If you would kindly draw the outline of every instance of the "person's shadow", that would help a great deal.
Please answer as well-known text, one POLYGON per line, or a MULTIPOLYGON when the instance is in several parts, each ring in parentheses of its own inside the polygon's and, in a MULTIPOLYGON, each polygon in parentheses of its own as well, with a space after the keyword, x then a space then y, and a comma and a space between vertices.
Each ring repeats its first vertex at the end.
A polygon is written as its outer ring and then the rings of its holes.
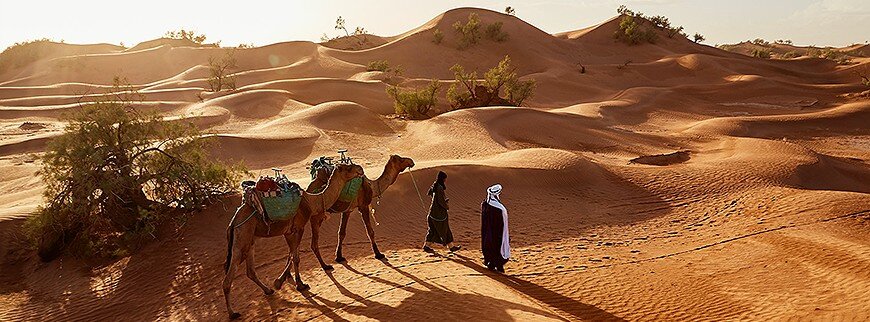
POLYGON ((454 252, 454 257, 443 257, 447 259, 465 266, 491 278, 517 291, 568 314, 575 319, 598 321, 625 321, 625 319, 616 316, 593 305, 586 304, 538 285, 522 279, 504 274, 494 272, 482 266, 475 263, 472 259, 454 252))
POLYGON ((399 283, 377 276, 363 273, 344 263, 343 265, 351 272, 374 282, 386 285, 388 289, 365 296, 355 294, 343 286, 333 276, 328 275, 343 296, 353 299, 357 304, 343 304, 313 295, 310 301, 313 305, 319 302, 328 307, 320 309, 324 316, 334 319, 342 319, 334 312, 340 310, 350 314, 380 320, 406 321, 410 320, 421 321, 468 320, 484 316, 489 320, 515 320, 510 311, 520 311, 551 319, 566 320, 562 317, 545 310, 492 297, 472 291, 471 293, 458 293, 424 280, 385 261, 384 265, 412 281, 407 283, 399 283), (390 298, 391 292, 400 291, 412 294, 403 298, 397 307, 380 302, 374 299, 383 296, 390 298))

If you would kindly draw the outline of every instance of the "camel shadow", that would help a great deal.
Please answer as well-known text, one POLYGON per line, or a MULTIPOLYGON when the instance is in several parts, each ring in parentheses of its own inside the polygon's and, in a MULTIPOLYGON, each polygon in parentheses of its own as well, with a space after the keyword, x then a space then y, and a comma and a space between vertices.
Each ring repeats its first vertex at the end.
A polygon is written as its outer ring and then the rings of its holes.
POLYGON ((393 321, 405 321, 410 320, 421 321, 467 320, 484 316, 491 320, 513 320, 517 318, 510 313, 519 311, 528 316, 535 316, 561 320, 565 319, 548 311, 537 308, 492 297, 472 291, 468 293, 453 292, 443 287, 420 278, 387 262, 383 264, 397 273, 411 280, 407 283, 398 283, 370 274, 363 273, 344 263, 344 267, 353 273, 377 283, 387 285, 388 289, 364 296, 351 292, 332 276, 328 275, 341 294, 353 300, 356 304, 344 304, 314 296, 317 300, 333 310, 320 309, 326 317, 336 319, 335 311, 340 310, 350 314, 378 320, 393 321), (409 293, 398 305, 394 306, 379 302, 375 298, 383 296, 389 298, 395 294, 388 294, 399 290, 409 293))
POLYGON ((444 258, 472 269, 538 301, 565 312, 575 319, 598 321, 627 321, 624 319, 616 316, 593 305, 586 304, 533 283, 519 278, 504 274, 494 272, 482 266, 477 264, 470 258, 454 253, 455 257, 444 257, 444 258))

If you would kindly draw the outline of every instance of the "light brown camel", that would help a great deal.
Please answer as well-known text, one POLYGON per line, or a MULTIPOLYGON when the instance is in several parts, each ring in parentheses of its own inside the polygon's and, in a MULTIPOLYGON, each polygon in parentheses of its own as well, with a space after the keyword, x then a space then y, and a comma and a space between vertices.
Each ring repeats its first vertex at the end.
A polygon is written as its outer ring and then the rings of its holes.
POLYGON ((232 310, 230 302, 230 292, 236 269, 242 262, 246 262, 246 269, 247 277, 263 290, 266 295, 271 295, 274 291, 262 283, 258 278, 254 269, 254 250, 253 245, 256 239, 261 238, 283 236, 289 247, 289 254, 286 266, 279 277, 274 282, 275 289, 279 289, 288 275, 292 259, 297 291, 306 291, 309 287, 300 280, 299 265, 300 260, 298 246, 301 241, 305 226, 311 217, 324 217, 325 208, 337 201, 346 182, 354 178, 364 176, 363 169, 357 165, 338 165, 333 175, 329 177, 327 186, 322 193, 314 194, 303 192, 301 201, 297 213, 291 220, 277 221, 266 224, 251 206, 244 203, 237 209, 227 229, 227 237, 228 241, 223 288, 227 309, 230 319, 237 319, 241 315, 232 310))
MULTIPOLYGON (((373 181, 364 177, 362 188, 358 194, 357 198, 349 203, 336 202, 330 206, 327 211, 334 213, 341 213, 341 221, 338 234, 338 242, 335 261, 339 263, 346 261, 342 254, 342 245, 346 235, 346 229, 350 214, 354 209, 358 209, 361 214, 376 259, 384 259, 385 257, 379 250, 375 241, 374 231, 372 226, 369 212, 373 199, 379 198, 386 189, 396 181, 399 174, 406 169, 415 166, 414 160, 396 155, 391 155, 380 177, 373 181)), ((318 244, 320 227, 325 219, 325 212, 321 217, 318 213, 311 217, 312 240, 311 245, 312 250, 324 270, 328 271, 333 269, 332 265, 327 265, 321 257, 318 244)), ((308 192, 319 190, 325 184, 329 174, 327 169, 322 168, 317 171, 314 179, 307 189, 308 192)))

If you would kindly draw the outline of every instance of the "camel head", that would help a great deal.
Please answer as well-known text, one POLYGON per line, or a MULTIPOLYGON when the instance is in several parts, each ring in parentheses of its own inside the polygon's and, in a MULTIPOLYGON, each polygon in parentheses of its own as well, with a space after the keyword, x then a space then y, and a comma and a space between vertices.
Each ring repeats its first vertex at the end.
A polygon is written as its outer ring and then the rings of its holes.
POLYGON ((388 164, 391 164, 393 166, 400 172, 404 171, 406 169, 411 168, 415 166, 415 164, 413 160, 409 158, 402 157, 398 155, 391 155, 390 160, 389 158, 388 164))
POLYGON ((362 167, 358 165, 352 164, 336 164, 335 170, 333 174, 338 176, 346 181, 359 177, 361 177, 364 175, 364 171, 362 167))

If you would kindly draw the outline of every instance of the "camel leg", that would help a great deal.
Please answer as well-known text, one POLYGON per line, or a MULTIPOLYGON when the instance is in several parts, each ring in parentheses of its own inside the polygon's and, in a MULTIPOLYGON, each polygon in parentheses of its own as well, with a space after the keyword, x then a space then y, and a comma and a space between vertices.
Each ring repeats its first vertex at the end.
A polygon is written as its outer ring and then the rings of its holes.
POLYGON ((282 287, 284 282, 289 274, 291 268, 293 256, 293 246, 292 235, 288 234, 283 235, 288 246, 288 254, 287 261, 285 267, 280 275, 276 279, 273 284, 274 289, 278 290, 282 287))
POLYGON ((245 258, 244 249, 246 244, 253 244, 253 231, 246 225, 243 227, 235 228, 231 228, 233 231, 228 232, 228 242, 232 244, 229 247, 231 252, 229 255, 229 264, 226 270, 222 286, 228 314, 231 320, 239 318, 241 314, 232 310, 231 306, 230 293, 234 276, 237 268, 245 258))
POLYGON ((367 233, 369 239, 376 259, 385 259, 385 255, 380 252, 375 241, 375 237, 373 227, 371 223, 371 219, 369 209, 368 207, 360 207, 359 209, 361 213, 362 217, 367 233))
POLYGON ((319 248, 319 231, 325 216, 319 216, 319 218, 312 218, 311 221, 312 236, 311 243, 311 247, 312 251, 319 262, 321 266, 324 271, 329 271, 334 270, 333 266, 326 264, 323 260, 320 253, 319 248))
POLYGON ((346 259, 342 255, 342 248, 343 242, 346 236, 346 232, 348 221, 350 216, 350 212, 342 212, 341 215, 341 220, 339 229, 338 234, 338 244, 336 250, 336 255, 335 262, 340 263, 346 262, 346 259))
POLYGON ((296 238, 292 238, 293 242, 291 248, 293 251, 293 262, 295 279, 296 285, 296 289, 301 292, 310 289, 310 287, 302 282, 299 271, 299 265, 300 261, 299 248, 304 231, 304 226, 292 235, 296 238))
POLYGON ((254 250, 252 246, 247 252, 246 261, 246 273, 248 278, 252 280, 255 284, 263 290, 264 294, 269 295, 273 294, 275 292, 269 288, 261 282, 257 276, 254 266, 255 261, 254 258, 254 250))

